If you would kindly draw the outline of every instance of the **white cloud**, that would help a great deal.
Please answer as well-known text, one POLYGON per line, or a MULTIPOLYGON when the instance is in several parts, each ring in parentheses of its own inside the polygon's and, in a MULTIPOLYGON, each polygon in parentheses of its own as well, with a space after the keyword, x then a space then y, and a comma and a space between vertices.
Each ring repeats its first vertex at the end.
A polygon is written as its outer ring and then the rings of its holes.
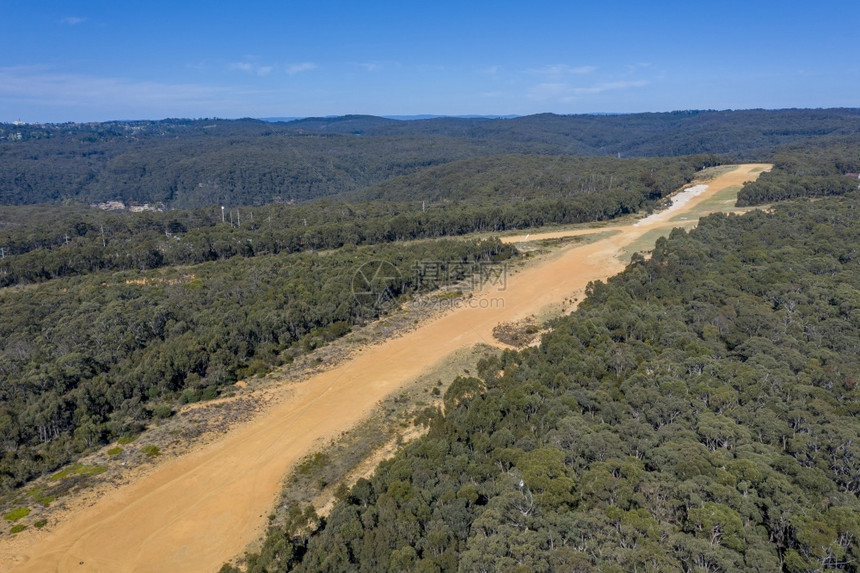
POLYGON ((439 64, 421 64, 414 68, 420 72, 441 72, 446 70, 446 66, 439 64))
POLYGON ((537 101, 556 101, 564 103, 568 103, 587 96, 599 95, 605 92, 631 89, 645 86, 649 83, 643 79, 634 81, 616 81, 599 83, 588 86, 577 86, 562 82, 545 82, 532 87, 528 93, 530 98, 537 101))
POLYGON ((87 18, 81 17, 76 17, 72 16, 74 17, 69 17, 63 18, 60 22, 67 25, 74 26, 81 24, 87 21, 87 18))
POLYGON ((369 72, 375 72, 383 70, 384 68, 383 64, 378 62, 368 62, 364 63, 359 63, 358 66, 369 72))
POLYGON ((597 67, 588 65, 578 66, 572 66, 565 64, 555 64, 551 65, 546 65, 540 68, 535 68, 528 70, 529 73, 534 74, 549 76, 583 75, 592 73, 597 70, 597 67))
POLYGON ((552 99, 557 99, 563 96, 570 89, 566 84, 560 83, 542 83, 532 87, 529 91, 529 96, 533 99, 540 101, 544 101, 552 99))
POLYGON ((239 71, 260 76, 265 76, 272 72, 274 68, 273 66, 263 65, 252 62, 239 62, 228 64, 228 70, 233 71, 239 71))
POLYGON ((637 63, 631 64, 627 66, 627 70, 629 74, 634 74, 637 72, 651 67, 651 64, 647 62, 641 62, 637 63))
POLYGON ((573 88, 573 95, 575 96, 594 95, 609 91, 623 90, 640 87, 648 86, 648 82, 644 80, 637 80, 635 81, 619 81, 602 83, 587 87, 581 87, 573 88))
POLYGON ((316 69, 318 67, 315 63, 309 62, 301 62, 303 63, 292 64, 286 68, 286 73, 290 75, 294 75, 299 73, 316 69))
POLYGON ((0 68, 0 108, 17 114, 16 109, 36 110, 27 113, 38 113, 37 121, 50 121, 91 120, 95 117, 102 119, 123 119, 177 116, 190 117, 201 117, 230 112, 231 108, 240 109, 246 95, 233 88, 192 84, 176 84, 61 73, 42 67, 19 67, 0 68))

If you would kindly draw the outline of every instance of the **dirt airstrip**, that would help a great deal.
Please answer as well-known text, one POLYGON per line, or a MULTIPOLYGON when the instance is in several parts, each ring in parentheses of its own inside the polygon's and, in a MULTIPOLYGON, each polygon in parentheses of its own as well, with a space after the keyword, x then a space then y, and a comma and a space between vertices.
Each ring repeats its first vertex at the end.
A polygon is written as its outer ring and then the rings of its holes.
POLYGON ((214 571, 263 533, 270 512, 289 468, 304 455, 357 424, 384 398, 461 348, 483 343, 499 346, 492 336, 495 325, 520 321, 581 293, 589 281, 604 279, 622 270, 632 249, 636 250, 677 226, 691 227, 705 204, 720 210, 714 198, 756 177, 770 165, 747 164, 701 182, 707 189, 698 188, 673 207, 632 224, 504 238, 513 243, 614 230, 612 234, 587 244, 564 246, 494 284, 402 335, 368 347, 337 366, 289 386, 290 395, 210 444, 163 464, 133 483, 120 487, 49 531, 8 546, 8 538, 0 542, 0 570, 47 572, 52 571, 214 571))

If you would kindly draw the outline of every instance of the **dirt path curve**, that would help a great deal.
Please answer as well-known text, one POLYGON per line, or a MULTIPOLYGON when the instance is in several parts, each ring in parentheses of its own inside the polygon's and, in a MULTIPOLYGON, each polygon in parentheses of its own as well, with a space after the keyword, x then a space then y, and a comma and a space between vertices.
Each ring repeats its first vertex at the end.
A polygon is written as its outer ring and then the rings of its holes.
POLYGON ((626 264, 615 255, 658 228, 666 233, 673 227, 672 218, 690 210, 716 192, 754 178, 767 165, 745 165, 707 182, 709 188, 672 213, 662 213, 631 225, 604 228, 621 232, 587 245, 566 247, 507 277, 506 288, 475 294, 470 304, 450 311, 401 336, 367 348, 337 367, 290 386, 292 394, 250 422, 230 431, 222 439, 165 464, 135 483, 120 488, 43 536, 36 537, 31 545, 10 556, 0 548, 0 558, 15 571, 95 571, 116 573, 126 571, 214 571, 263 533, 271 507, 275 504, 284 475, 296 460, 355 425, 374 408, 378 401, 460 348, 482 342, 494 344, 491 332, 495 324, 521 319, 582 291, 590 280, 604 279, 620 271, 626 264))

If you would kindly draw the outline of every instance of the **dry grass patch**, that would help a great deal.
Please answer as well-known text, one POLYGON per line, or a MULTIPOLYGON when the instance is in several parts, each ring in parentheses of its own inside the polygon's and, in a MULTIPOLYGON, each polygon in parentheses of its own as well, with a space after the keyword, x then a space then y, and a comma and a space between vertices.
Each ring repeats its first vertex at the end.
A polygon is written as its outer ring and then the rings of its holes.
POLYGON ((530 316, 525 319, 514 322, 501 323, 494 327, 492 332, 495 339, 507 345, 517 348, 522 348, 535 342, 541 332, 541 328, 534 316, 530 316))

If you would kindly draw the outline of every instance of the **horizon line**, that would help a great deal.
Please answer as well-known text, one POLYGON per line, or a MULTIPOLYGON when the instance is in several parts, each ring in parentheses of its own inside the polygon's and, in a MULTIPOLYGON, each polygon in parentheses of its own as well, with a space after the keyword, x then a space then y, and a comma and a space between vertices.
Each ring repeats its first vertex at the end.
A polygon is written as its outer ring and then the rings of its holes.
POLYGON ((383 115, 360 113, 352 113, 321 115, 293 116, 244 116, 226 117, 212 116, 188 117, 174 116, 155 119, 151 118, 96 120, 77 121, 73 120, 61 121, 25 121, 21 119, 6 121, 0 121, 0 125, 24 126, 29 125, 62 125, 73 124, 77 125, 119 123, 178 121, 242 121, 249 120, 273 123, 286 123, 307 120, 328 120, 350 118, 368 118, 387 119, 395 121, 416 121, 432 119, 484 119, 488 120, 513 119, 545 115, 553 115, 561 117, 590 116, 625 116, 655 114, 716 113, 762 111, 860 111, 860 107, 777 107, 773 108, 757 107, 755 108, 727 108, 723 109, 707 108, 697 108, 661 111, 611 112, 591 112, 563 113, 550 111, 521 114, 388 114, 383 115))

